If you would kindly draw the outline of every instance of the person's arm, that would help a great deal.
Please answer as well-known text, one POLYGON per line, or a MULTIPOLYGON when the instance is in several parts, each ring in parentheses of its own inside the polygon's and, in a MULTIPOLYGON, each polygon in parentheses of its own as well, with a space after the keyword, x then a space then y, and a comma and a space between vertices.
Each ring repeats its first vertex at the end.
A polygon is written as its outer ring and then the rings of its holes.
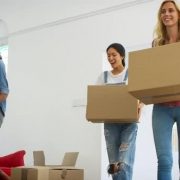
POLYGON ((5 101, 8 95, 9 94, 1 93, 0 91, 0 102, 5 101))
POLYGON ((144 103, 140 101, 138 103, 138 116, 140 119, 142 109, 144 105, 144 103))

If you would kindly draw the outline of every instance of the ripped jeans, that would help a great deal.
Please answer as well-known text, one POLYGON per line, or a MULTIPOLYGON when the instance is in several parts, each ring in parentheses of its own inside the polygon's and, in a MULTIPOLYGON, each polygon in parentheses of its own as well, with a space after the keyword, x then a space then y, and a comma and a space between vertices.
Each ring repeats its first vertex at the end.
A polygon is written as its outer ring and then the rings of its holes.
POLYGON ((113 163, 120 162, 121 164, 121 168, 119 172, 115 174, 112 175, 113 180, 132 180, 133 168, 135 156, 136 142, 137 130, 138 128, 137 123, 105 123, 104 126, 104 132, 106 143, 107 148, 107 152, 110 164, 113 163))

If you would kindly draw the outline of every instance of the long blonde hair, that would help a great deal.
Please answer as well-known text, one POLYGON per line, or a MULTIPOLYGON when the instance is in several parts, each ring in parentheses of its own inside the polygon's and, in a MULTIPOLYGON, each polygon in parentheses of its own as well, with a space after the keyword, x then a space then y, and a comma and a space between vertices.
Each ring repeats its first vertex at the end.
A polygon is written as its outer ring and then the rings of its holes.
POLYGON ((165 3, 170 2, 172 2, 174 5, 178 13, 179 18, 178 21, 178 41, 180 41, 180 9, 177 3, 173 0, 164 0, 161 4, 159 9, 158 12, 157 19, 157 23, 155 27, 154 34, 155 39, 153 41, 153 46, 160 46, 165 44, 165 42, 168 38, 168 37, 167 33, 166 28, 161 19, 161 13, 162 7, 165 3))

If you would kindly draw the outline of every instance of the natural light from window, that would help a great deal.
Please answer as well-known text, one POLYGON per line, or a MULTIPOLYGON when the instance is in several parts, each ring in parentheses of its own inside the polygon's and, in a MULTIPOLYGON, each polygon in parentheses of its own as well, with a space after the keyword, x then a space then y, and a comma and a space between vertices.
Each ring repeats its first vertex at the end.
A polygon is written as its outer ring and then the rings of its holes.
POLYGON ((2 59, 5 65, 6 69, 7 72, 8 60, 8 45, 3 45, 1 46, 0 47, 0 53, 2 57, 2 59))

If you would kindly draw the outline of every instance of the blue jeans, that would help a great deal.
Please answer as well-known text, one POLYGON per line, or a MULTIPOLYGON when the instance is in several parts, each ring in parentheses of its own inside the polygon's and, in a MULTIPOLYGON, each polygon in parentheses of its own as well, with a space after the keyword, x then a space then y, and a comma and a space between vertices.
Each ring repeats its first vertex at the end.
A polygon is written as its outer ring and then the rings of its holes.
MULTIPOLYGON (((153 132, 156 150, 156 152, 158 160, 158 168, 157 179, 160 180, 172 180, 172 168, 173 164, 172 145, 172 131, 174 123, 176 122, 177 126, 179 144, 180 146, 180 107, 170 107, 162 105, 154 105, 153 110, 152 120, 153 132)), ((180 163, 179 166, 180 168, 180 163)))
POLYGON ((120 162, 121 164, 121 168, 119 172, 115 174, 112 175, 113 180, 131 180, 132 178, 135 155, 136 140, 137 132, 138 127, 136 123, 105 123, 104 126, 104 133, 106 142, 107 150, 110 165, 112 163, 120 162))

